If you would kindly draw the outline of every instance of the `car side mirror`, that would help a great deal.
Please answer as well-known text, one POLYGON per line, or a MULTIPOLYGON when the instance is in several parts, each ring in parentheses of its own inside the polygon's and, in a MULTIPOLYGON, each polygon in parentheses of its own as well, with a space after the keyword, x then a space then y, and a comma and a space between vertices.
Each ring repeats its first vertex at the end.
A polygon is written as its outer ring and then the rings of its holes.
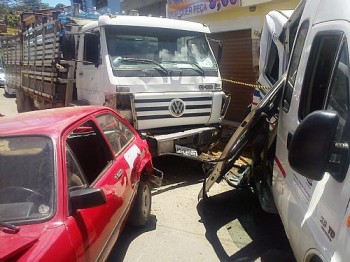
POLYGON ((74 190, 69 193, 71 206, 72 210, 91 208, 92 207, 103 205, 106 203, 106 198, 104 192, 99 188, 83 188, 85 189, 74 190))
POLYGON ((310 114, 300 123, 290 141, 288 156, 289 163, 293 170, 294 170, 303 176, 307 178, 319 181, 323 178, 324 173, 328 170, 332 152, 335 147, 335 137, 339 121, 339 117, 337 112, 321 111, 315 111, 310 114))

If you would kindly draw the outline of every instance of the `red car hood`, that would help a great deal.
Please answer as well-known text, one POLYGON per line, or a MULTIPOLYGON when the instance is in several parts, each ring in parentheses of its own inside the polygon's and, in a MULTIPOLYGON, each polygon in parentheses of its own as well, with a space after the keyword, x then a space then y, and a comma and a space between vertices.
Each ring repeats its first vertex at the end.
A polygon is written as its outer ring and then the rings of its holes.
POLYGON ((19 234, 13 235, 12 234, 7 237, 5 237, 1 236, 0 255, 0 261, 6 260, 14 257, 22 252, 26 251, 28 249, 34 244, 36 243, 39 237, 39 233, 37 237, 26 237, 18 235, 19 234))
POLYGON ((48 224, 44 223, 38 223, 40 224, 24 225, 19 225, 20 229, 19 232, 15 233, 6 232, 5 228, 0 229, 0 261, 16 257, 16 255, 22 254, 36 243, 41 235, 48 229, 48 224))

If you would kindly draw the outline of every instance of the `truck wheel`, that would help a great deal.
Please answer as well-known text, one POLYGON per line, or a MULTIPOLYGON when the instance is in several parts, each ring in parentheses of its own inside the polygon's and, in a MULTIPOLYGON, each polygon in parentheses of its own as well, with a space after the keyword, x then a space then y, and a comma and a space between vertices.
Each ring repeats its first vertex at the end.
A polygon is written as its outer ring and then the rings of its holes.
POLYGON ((151 191, 149 183, 141 180, 138 189, 137 194, 133 208, 129 217, 129 223, 134 226, 143 226, 147 224, 149 220, 150 216, 151 206, 151 191))
POLYGON ((33 99, 29 97, 25 97, 24 105, 23 109, 25 113, 26 112, 33 111, 34 109, 34 104, 33 99))
POLYGON ((16 100, 17 108, 17 112, 20 113, 24 112, 24 107, 25 95, 23 91, 23 90, 17 88, 16 93, 16 100))

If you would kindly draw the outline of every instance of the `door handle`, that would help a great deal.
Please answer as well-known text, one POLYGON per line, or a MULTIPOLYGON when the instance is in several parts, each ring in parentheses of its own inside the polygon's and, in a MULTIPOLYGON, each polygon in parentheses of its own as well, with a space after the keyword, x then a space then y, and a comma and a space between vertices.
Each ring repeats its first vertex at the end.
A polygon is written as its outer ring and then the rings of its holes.
POLYGON ((83 72, 81 70, 79 73, 79 76, 83 76, 83 72))
POLYGON ((289 149, 291 141, 293 137, 294 133, 293 131, 289 131, 287 137, 287 149, 289 149))
POLYGON ((124 171, 121 169, 119 170, 118 170, 117 174, 115 176, 116 179, 120 179, 124 171))

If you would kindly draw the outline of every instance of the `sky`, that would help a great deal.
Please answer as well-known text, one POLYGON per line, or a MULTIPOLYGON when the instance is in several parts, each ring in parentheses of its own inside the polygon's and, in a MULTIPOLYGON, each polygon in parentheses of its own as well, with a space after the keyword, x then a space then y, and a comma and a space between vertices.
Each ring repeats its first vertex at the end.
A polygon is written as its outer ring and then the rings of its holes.
POLYGON ((60 3, 66 5, 66 6, 70 6, 71 5, 71 1, 69 0, 43 0, 40 2, 45 3, 49 4, 51 7, 55 7, 58 4, 60 3))

